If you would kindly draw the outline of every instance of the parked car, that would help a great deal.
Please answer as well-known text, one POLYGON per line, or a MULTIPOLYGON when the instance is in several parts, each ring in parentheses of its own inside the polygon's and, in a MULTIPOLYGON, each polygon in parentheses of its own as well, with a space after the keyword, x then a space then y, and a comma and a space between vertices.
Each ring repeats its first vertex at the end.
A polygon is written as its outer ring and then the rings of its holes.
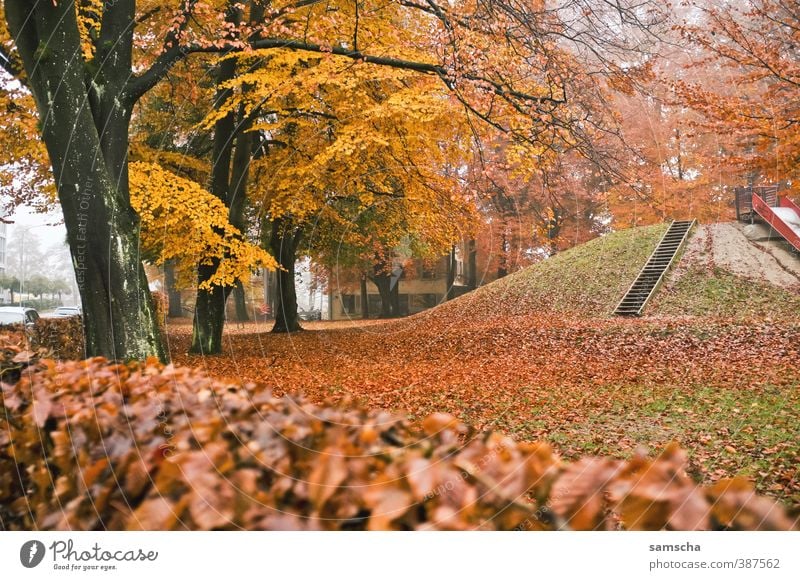
POLYGON ((63 306, 55 309, 53 313, 53 317, 61 318, 66 317, 81 316, 81 309, 76 306, 63 306))
POLYGON ((298 308, 298 315, 301 320, 308 321, 317 321, 322 319, 322 315, 321 310, 317 309, 305 310, 302 308, 298 308))
POLYGON ((0 307, 0 324, 24 324, 27 326, 33 326, 40 316, 35 309, 26 307, 0 307))

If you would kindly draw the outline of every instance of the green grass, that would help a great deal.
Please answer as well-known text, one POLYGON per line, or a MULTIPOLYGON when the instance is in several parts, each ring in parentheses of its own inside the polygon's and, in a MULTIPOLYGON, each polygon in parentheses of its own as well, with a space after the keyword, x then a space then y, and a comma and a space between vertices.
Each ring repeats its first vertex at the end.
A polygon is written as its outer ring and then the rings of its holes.
MULTIPOLYGON (((539 311, 574 312, 593 317, 610 315, 624 293, 633 281, 669 225, 659 224, 611 233, 561 253, 477 290, 461 299, 491 314, 524 314, 539 311)), ((459 299, 451 304, 459 304, 459 299)))
POLYGON ((800 504, 800 493, 795 485, 787 485, 797 474, 797 466, 800 461, 800 440, 797 433, 800 420, 800 390, 769 385, 747 388, 732 388, 695 385, 680 387, 632 384, 618 387, 600 386, 585 398, 584 407, 574 421, 564 421, 561 412, 551 421, 547 412, 556 401, 543 401, 538 416, 525 418, 509 414, 499 420, 497 427, 522 440, 545 439, 554 444, 565 457, 572 459, 588 454, 629 457, 637 447, 644 446, 653 451, 661 449, 672 440, 678 441, 689 452, 690 474, 707 483, 735 475, 751 478, 760 492, 778 497, 792 506, 800 504))
POLYGON ((714 316, 740 318, 767 317, 796 318, 800 312, 800 296, 768 283, 744 279, 718 267, 712 271, 695 267, 684 272, 674 283, 663 286, 650 305, 649 313, 669 315, 714 316))

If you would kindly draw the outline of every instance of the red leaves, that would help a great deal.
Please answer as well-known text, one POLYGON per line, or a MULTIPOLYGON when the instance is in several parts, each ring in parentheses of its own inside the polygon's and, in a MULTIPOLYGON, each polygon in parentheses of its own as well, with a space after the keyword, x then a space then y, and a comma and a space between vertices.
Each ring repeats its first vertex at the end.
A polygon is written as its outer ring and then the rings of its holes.
POLYGON ((34 394, 32 416, 34 424, 40 428, 43 427, 49 417, 53 407, 51 399, 48 393, 43 388, 37 388, 34 394))
POLYGON ((653 461, 639 454, 628 461, 589 457, 564 465, 545 443, 519 443, 499 433, 477 434, 448 414, 436 413, 423 420, 424 432, 418 433, 405 422, 384 412, 311 405, 301 398, 275 398, 264 386, 211 381, 195 370, 155 364, 108 365, 102 358, 79 362, 40 364, 13 386, 5 383, 3 400, 16 400, 16 411, 0 409, 0 453, 0 516, 9 529, 457 529, 610 529, 621 526, 633 529, 699 529, 722 527, 741 529, 788 529, 792 524, 778 504, 755 494, 742 481, 724 482, 703 491, 683 472, 687 457, 674 445, 653 461))
POLYGON ((680 530, 701 530, 708 529, 710 524, 708 507, 701 493, 693 482, 685 473, 687 458, 685 452, 672 442, 654 462, 639 454, 627 464, 610 490, 622 523, 628 529, 639 529, 643 530, 664 528, 680 530))
POLYGON ((314 466, 308 476, 308 496, 317 510, 322 511, 326 503, 336 491, 340 484, 347 478, 348 472, 345 459, 337 448, 329 447, 322 451, 314 462, 314 466))
POLYGON ((721 480, 705 492, 712 505, 712 515, 720 524, 729 528, 739 530, 780 530, 787 529, 792 526, 792 522, 783 510, 779 509, 775 503, 766 498, 757 496, 751 484, 741 478, 721 480))
MULTIPOLYGON (((582 319, 549 313, 520 316, 497 316, 485 310, 503 298, 494 284, 461 299, 409 319, 389 322, 308 323, 309 331, 288 337, 245 330, 229 331, 226 355, 201 359, 179 354, 189 343, 183 327, 170 327, 177 361, 202 367, 215 376, 236 376, 251 380, 271 380, 280 392, 304 392, 313 403, 350 397, 367 406, 411 413, 425 433, 437 433, 458 419, 479 429, 496 429, 526 440, 548 439, 570 459, 593 452, 625 458, 641 443, 657 448, 676 438, 690 451, 692 473, 703 477, 706 483, 741 474, 753 476, 761 491, 796 504, 800 481, 788 471, 798 448, 792 422, 798 421, 799 327, 788 321, 752 322, 710 318, 582 319)), ((378 438, 378 429, 364 429, 362 445, 372 444, 378 438)))
POLYGON ((582 530, 609 529, 604 511, 605 489, 616 475, 619 469, 618 463, 612 460, 589 457, 568 466, 553 488, 552 493, 551 508, 561 521, 560 527, 582 530))

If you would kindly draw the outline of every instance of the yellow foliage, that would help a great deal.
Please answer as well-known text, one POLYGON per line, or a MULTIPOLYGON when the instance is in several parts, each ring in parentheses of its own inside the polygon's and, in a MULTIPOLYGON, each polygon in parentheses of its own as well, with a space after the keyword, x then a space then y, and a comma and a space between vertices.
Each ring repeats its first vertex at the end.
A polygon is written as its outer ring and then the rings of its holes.
POLYGON ((314 223, 311 245, 324 247, 325 239, 341 249, 342 244, 363 248, 365 253, 372 256, 375 247, 390 248, 411 240, 419 251, 431 255, 443 254, 477 221, 473 201, 467 195, 457 170, 472 158, 471 135, 462 107, 448 95, 446 88, 438 79, 405 70, 361 64, 337 56, 319 57, 283 49, 256 53, 265 60, 263 67, 238 77, 227 86, 234 91, 234 97, 202 122, 208 128, 219 118, 242 107, 250 114, 258 108, 257 120, 251 130, 263 132, 274 144, 265 155, 252 161, 252 201, 267 218, 290 218, 295 224, 314 223))
POLYGON ((75 3, 78 28, 81 40, 81 46, 84 59, 88 62, 94 58, 95 52, 95 40, 99 33, 103 11, 103 0, 80 0, 75 3))
POLYGON ((276 269, 275 259, 261 248, 247 241, 239 230, 229 223, 227 209, 222 202, 195 182, 178 176, 154 164, 133 161, 130 165, 130 181, 131 203, 142 220, 142 243, 146 256, 158 265, 168 260, 177 260, 179 284, 191 285, 193 270, 198 263, 206 264, 219 259, 220 265, 212 278, 201 285, 199 289, 208 289, 214 285, 230 286, 256 268, 276 269))
POLYGON ((0 190, 2 197, 0 204, 0 213, 11 214, 16 206, 26 205, 40 211, 48 210, 56 202, 56 192, 47 151, 39 136, 37 127, 38 117, 32 95, 23 89, 15 88, 14 83, 8 83, 0 91, 0 174, 0 190))

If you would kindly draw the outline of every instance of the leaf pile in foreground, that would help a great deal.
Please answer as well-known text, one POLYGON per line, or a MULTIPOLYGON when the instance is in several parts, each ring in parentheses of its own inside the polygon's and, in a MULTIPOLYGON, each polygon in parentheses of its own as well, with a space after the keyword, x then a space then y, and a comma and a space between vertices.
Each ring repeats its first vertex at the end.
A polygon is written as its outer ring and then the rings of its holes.
POLYGON ((520 440, 546 440, 571 461, 589 453, 626 459, 641 445, 660 449, 675 439, 689 452, 691 474, 709 485, 734 476, 748 477, 759 491, 797 509, 800 505, 800 370, 800 325, 790 321, 755 322, 691 317, 585 320, 548 313, 482 320, 466 315, 460 319, 438 309, 396 321, 306 322, 307 331, 291 335, 269 333, 267 325, 250 324, 241 329, 227 329, 223 356, 186 356, 192 326, 170 324, 170 344, 174 362, 200 368, 214 377, 268 382, 277 394, 301 392, 315 404, 350 396, 367 408, 380 407, 420 419, 434 412, 447 412, 479 430, 501 431, 520 440))
POLYGON ((382 411, 311 404, 300 398, 274 396, 266 386, 213 380, 190 368, 147 363, 112 364, 99 358, 78 362, 38 361, 25 369, 16 384, 2 383, 0 414, 0 521, 3 529, 278 529, 450 529, 790 529, 794 524, 777 502, 757 495, 745 480, 725 480, 711 487, 698 486, 685 474, 686 456, 677 445, 671 445, 654 460, 639 454, 627 461, 588 456, 572 463, 562 462, 546 443, 519 443, 499 433, 476 433, 448 414, 434 413, 422 421, 418 432, 402 419, 382 411))
POLYGON ((58 318, 39 318, 33 326, 27 328, 21 324, 0 325, 0 345, 4 350, 0 362, 0 371, 16 373, 22 367, 19 363, 43 356, 65 360, 83 359, 85 355, 82 320, 79 316, 58 318), (16 357, 17 361, 12 360, 16 357))
POLYGON ((83 323, 80 315, 61 318, 41 318, 37 320, 31 334, 31 344, 34 349, 44 349, 54 358, 70 360, 85 358, 83 334, 83 323))

